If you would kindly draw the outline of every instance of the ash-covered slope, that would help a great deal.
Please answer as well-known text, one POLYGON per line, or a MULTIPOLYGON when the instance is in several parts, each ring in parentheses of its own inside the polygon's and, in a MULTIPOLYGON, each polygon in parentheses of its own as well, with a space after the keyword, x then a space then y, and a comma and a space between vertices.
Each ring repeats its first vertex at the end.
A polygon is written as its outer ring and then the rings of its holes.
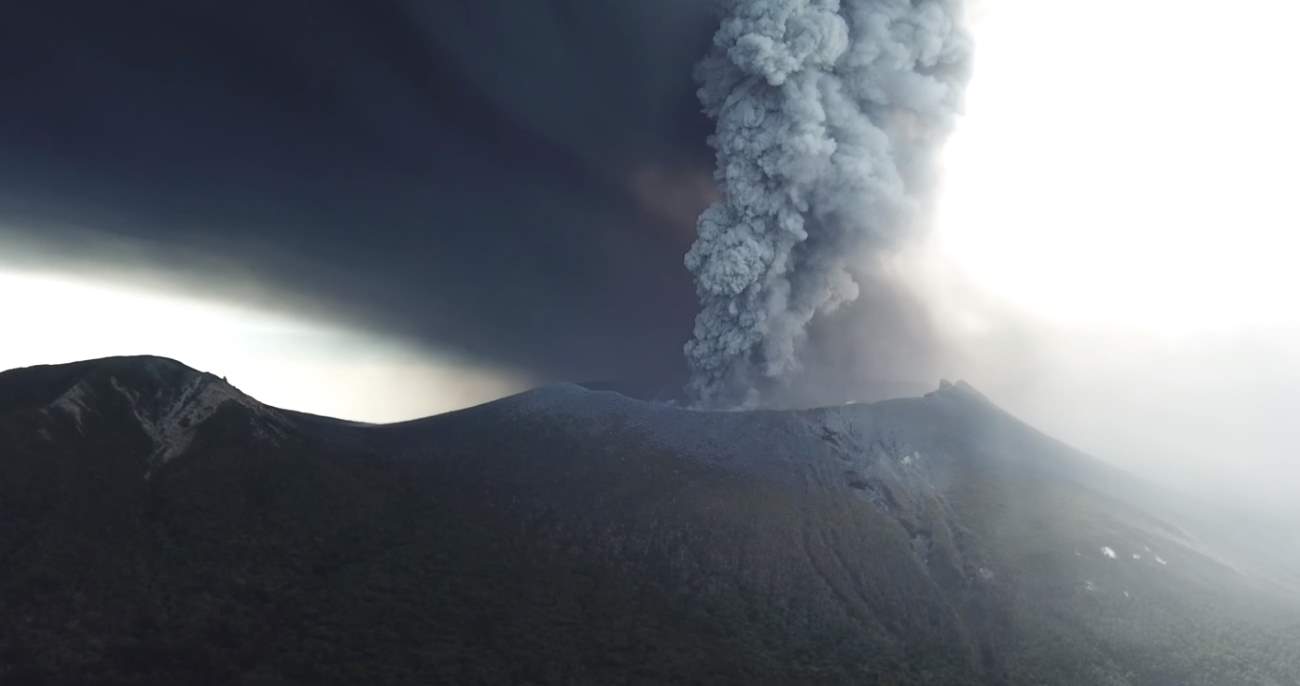
POLYGON ((1159 493, 1024 426, 960 383, 919 398, 800 412, 702 413, 655 405, 576 386, 550 387, 465 411, 400 425, 364 426, 267 408, 215 378, 157 358, 128 358, 0 373, 0 683, 844 683, 1293 684, 1300 681, 1300 615, 1288 594, 1234 571, 1161 515, 1159 493))

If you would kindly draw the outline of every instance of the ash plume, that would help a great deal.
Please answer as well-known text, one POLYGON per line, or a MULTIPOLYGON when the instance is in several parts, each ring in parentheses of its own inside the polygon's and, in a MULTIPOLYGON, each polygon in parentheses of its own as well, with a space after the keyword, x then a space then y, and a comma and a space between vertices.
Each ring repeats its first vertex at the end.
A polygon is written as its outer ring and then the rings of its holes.
POLYGON ((716 152, 716 178, 723 196, 698 218, 698 238, 684 260, 694 279, 701 308, 685 351, 691 374, 688 392, 696 404, 715 407, 758 406, 800 367, 800 353, 813 320, 859 298, 859 274, 901 242, 916 224, 933 181, 936 152, 950 130, 968 77, 971 45, 962 24, 964 0, 729 0, 710 51, 697 67, 700 102, 717 127, 709 142, 716 152))

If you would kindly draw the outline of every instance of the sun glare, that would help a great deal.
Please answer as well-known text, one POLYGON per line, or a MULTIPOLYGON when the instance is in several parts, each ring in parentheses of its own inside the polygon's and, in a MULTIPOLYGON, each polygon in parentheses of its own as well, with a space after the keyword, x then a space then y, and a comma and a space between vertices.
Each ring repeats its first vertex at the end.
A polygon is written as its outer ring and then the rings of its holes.
POLYGON ((979 53, 964 119, 946 150, 945 195, 939 207, 936 235, 939 249, 961 275, 1001 301, 1056 324, 1174 333, 1300 325, 1300 310, 1292 302, 1300 277, 1291 260, 1300 248, 1300 215, 1290 186, 1300 154, 1300 93, 1289 86, 1298 55, 1289 34, 1300 16, 1295 4, 1248 0, 1224 13, 1222 3, 1175 1, 1073 3, 1062 0, 988 0, 974 26, 979 53))

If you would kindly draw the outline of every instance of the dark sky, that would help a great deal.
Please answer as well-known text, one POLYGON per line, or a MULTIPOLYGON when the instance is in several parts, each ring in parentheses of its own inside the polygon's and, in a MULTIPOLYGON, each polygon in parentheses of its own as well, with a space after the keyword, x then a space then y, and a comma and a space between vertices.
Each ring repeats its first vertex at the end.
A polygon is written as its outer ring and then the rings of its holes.
POLYGON ((693 238, 694 217, 710 195, 708 123, 698 112, 690 70, 715 27, 708 3, 697 0, 441 0, 437 2, 209 1, 53 2, 9 3, 0 15, 0 227, 63 255, 182 273, 194 287, 217 291, 256 286, 274 299, 326 309, 334 316, 548 379, 581 378, 663 379, 682 375, 680 346, 689 333, 696 302, 681 258, 693 238), (131 246, 109 253, 101 245, 131 246))

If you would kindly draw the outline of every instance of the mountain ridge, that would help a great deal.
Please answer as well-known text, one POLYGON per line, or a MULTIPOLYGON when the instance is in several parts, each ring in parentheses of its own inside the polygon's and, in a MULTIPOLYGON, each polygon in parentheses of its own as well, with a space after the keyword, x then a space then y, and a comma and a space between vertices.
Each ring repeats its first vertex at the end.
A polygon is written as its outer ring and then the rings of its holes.
POLYGON ((356 683, 894 683, 899 684, 1294 683, 1300 676, 1299 627, 1288 600, 1207 554, 1161 512, 1148 486, 1027 426, 964 384, 949 384, 923 397, 795 411, 699 412, 564 383, 466 409, 400 424, 361 425, 271 408, 228 392, 216 378, 160 358, 117 358, 0 377, 0 681, 20 683, 356 683), (189 415, 188 438, 163 460, 149 418, 179 422, 189 415), (80 428, 67 410, 48 407, 88 378, 80 428), (210 384, 221 403, 189 402, 198 384, 210 384))

